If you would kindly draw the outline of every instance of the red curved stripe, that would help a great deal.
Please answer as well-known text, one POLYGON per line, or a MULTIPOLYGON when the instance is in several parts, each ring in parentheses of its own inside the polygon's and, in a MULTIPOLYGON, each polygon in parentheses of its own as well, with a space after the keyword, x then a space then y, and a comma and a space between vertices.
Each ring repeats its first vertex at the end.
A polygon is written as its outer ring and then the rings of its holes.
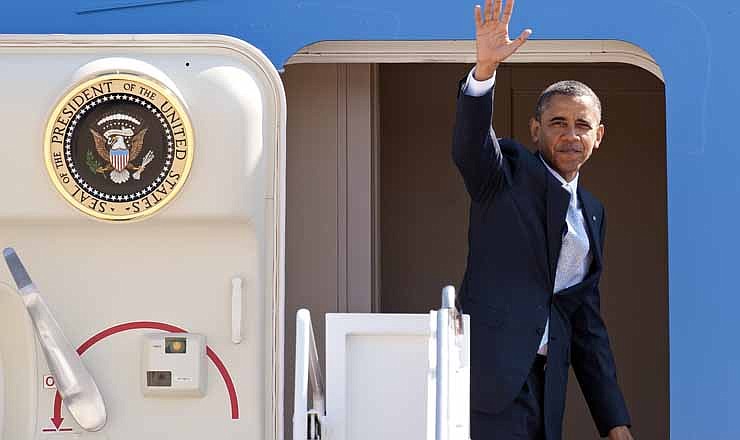
POLYGON ((209 347, 207 347, 207 354, 221 374, 226 384, 227 389, 229 393, 231 404, 232 419, 239 419, 239 414, 238 401, 234 385, 230 376, 225 366, 213 350, 209 347))
MULTIPOLYGON (((99 341, 115 334, 125 331, 137 329, 151 329, 177 333, 178 332, 187 332, 186 330, 179 327, 164 323, 152 321, 139 321, 120 324, 106 329, 94 335, 78 347, 77 354, 81 355, 99 341)), ((232 419, 239 419, 238 399, 233 381, 227 369, 221 360, 211 348, 206 346, 207 355, 211 360, 221 375, 225 383, 230 398, 231 406, 232 419)), ((61 408, 62 398, 57 390, 54 402, 54 417, 58 418, 61 417, 61 408)))

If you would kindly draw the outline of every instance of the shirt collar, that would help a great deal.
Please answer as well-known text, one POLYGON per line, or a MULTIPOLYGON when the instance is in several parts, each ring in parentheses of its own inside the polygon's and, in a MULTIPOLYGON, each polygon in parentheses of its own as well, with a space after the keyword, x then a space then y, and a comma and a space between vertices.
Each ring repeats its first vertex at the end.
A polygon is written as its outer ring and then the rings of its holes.
POLYGON ((539 158, 546 167, 549 172, 562 184, 562 186, 572 194, 577 194, 577 189, 579 176, 578 172, 572 181, 567 182, 560 174, 550 167, 544 159, 541 154, 538 154, 539 158))

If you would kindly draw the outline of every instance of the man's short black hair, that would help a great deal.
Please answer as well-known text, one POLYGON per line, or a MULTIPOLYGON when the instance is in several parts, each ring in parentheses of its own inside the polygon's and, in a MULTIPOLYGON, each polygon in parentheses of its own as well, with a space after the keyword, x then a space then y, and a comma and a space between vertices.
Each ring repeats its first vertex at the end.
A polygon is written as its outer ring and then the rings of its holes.
POLYGON ((601 119, 601 104, 600 100, 593 90, 585 84, 579 81, 573 80, 565 80, 553 84, 547 87, 540 95, 538 99, 535 111, 535 118, 540 121, 545 108, 552 96, 556 95, 573 96, 573 97, 588 96, 592 97, 595 103, 599 119, 601 119))

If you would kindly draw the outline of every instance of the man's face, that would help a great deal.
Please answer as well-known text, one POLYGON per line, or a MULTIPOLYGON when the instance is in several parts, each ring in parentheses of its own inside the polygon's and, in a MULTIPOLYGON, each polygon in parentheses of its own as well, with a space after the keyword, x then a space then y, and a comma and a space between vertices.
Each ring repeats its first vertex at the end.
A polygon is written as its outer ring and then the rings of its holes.
POLYGON ((534 143, 550 166, 556 171, 567 181, 573 180, 581 167, 590 157, 594 149, 598 149, 604 135, 604 127, 600 122, 600 116, 593 98, 589 96, 552 95, 546 104, 539 120, 533 117, 530 121, 530 132, 534 143))

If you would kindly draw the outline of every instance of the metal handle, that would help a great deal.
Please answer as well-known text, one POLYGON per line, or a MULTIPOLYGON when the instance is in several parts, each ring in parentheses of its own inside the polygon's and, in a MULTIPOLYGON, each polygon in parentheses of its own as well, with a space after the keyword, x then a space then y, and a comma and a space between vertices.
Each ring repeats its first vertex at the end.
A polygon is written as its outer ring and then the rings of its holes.
POLYGON ((242 341, 242 303, 243 299, 242 290, 242 280, 239 278, 233 278, 231 282, 232 283, 231 304, 231 338, 233 343, 238 344, 242 341))
POLYGON ((67 409, 80 426, 87 431, 98 431, 105 425, 107 418, 106 409, 99 389, 77 353, 68 341, 60 327, 13 249, 9 248, 3 251, 4 256, 35 329, 49 367, 56 381, 57 388, 67 409))

